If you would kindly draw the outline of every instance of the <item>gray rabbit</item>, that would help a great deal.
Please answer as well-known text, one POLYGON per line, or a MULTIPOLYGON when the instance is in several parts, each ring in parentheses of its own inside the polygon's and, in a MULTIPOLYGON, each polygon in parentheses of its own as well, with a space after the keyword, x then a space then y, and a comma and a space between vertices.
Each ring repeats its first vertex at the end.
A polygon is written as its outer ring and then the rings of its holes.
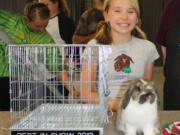
POLYGON ((159 134, 159 125, 158 108, 159 100, 158 95, 153 82, 141 79, 132 84, 126 93, 122 103, 122 107, 118 110, 117 114, 117 118, 116 125, 118 130, 122 131, 127 135, 135 135, 138 133, 142 133, 145 135, 155 135, 159 134))

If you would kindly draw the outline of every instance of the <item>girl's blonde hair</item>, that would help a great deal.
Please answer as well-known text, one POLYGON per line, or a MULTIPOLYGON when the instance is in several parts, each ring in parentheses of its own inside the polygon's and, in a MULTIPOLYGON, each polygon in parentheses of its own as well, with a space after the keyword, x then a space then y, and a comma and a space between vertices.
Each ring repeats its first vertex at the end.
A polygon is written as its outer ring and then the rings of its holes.
MULTIPOLYGON (((104 25, 102 25, 101 29, 98 31, 95 37, 98 42, 98 43, 105 44, 111 44, 112 42, 112 38, 110 34, 110 24, 107 23, 109 22, 105 22, 104 25)), ((139 4, 138 0, 124 0, 127 1, 130 3, 131 3, 132 6, 136 12, 138 18, 138 22, 133 32, 131 33, 134 35, 136 35, 141 38, 146 39, 146 34, 142 31, 141 27, 141 23, 140 12, 139 4)), ((112 0, 105 0, 104 5, 103 11, 106 12, 110 11, 109 10, 110 4, 112 0)))

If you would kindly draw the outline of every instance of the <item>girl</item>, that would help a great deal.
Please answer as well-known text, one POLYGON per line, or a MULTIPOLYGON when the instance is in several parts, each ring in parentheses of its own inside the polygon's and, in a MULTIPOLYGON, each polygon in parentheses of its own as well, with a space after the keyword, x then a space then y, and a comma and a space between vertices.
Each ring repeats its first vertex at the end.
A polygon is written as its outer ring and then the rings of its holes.
MULTIPOLYGON (((119 106, 123 95, 127 89, 130 80, 134 80, 138 78, 143 78, 148 80, 152 80, 153 63, 159 56, 156 49, 154 44, 149 41, 144 38, 146 38, 144 32, 140 28, 141 22, 140 17, 140 13, 139 9, 138 0, 106 0, 104 4, 104 8, 103 12, 104 12, 105 23, 94 38, 88 43, 89 45, 100 44, 109 45, 106 50, 110 50, 106 54, 108 55, 106 60, 107 62, 105 67, 106 77, 108 85, 108 89, 110 90, 109 101, 108 103, 111 109, 115 111, 119 106)), ((83 83, 83 87, 82 94, 85 102, 89 102, 89 101, 97 103, 99 102, 98 96, 98 91, 94 82, 91 85, 89 89, 89 82, 88 78, 90 78, 92 83, 93 82, 98 78, 97 72, 100 65, 96 62, 100 60, 99 55, 101 52, 93 48, 92 52, 91 62, 91 66, 88 65, 87 51, 85 51, 82 70, 82 80, 86 83, 83 83), (98 99, 96 100, 89 100, 89 94, 91 99, 98 99), (88 89, 92 90, 89 93, 88 89), (98 52, 94 54, 93 52, 98 52), (87 73, 90 72, 90 74, 87 73)), ((99 73, 103 73, 100 70, 99 73)))
MULTIPOLYGON (((48 24, 49 18, 50 20, 50 15, 48 7, 42 3, 32 2, 25 6, 25 10, 24 16, 18 15, 20 14, 15 14, 2 10, 0 10, 0 26, 3 32, 9 36, 12 41, 11 42, 11 43, 20 44, 50 44, 54 43, 54 41, 47 31, 45 29, 48 24)), ((7 43, 1 36, 0 41, 0 57, 1 55, 0 62, 1 66, 0 71, 0 81, 2 85, 2 89, 0 99, 0 109, 3 110, 9 110, 9 84, 8 57, 8 52, 7 43)), ((65 81, 69 79, 66 72, 59 72, 59 74, 57 74, 57 79, 62 80, 62 76, 63 76, 65 81)), ((69 90, 72 94, 75 90, 73 86, 64 84, 67 89, 67 95, 69 94, 69 90)), ((59 64, 62 65, 62 61, 60 61, 59 64)))
POLYGON ((9 110, 9 84, 8 57, 8 52, 7 43, 24 44, 37 44, 54 43, 53 39, 51 37, 45 30, 45 28, 47 25, 50 17, 48 8, 43 4, 35 3, 25 9, 26 10, 25 17, 18 14, 14 14, 3 10, 0 10, 0 23, 1 31, 7 35, 11 40, 11 42, 7 42, 2 36, 0 39, 0 62, 1 66, 0 71, 0 81, 2 85, 2 89, 0 99, 0 109, 3 110, 9 110))

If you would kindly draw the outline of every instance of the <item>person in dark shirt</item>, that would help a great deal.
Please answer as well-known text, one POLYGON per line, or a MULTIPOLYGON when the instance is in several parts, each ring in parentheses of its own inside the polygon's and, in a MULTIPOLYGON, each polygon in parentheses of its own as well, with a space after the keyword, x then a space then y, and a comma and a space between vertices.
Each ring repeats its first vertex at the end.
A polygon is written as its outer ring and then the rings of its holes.
POLYGON ((157 36, 157 43, 162 46, 161 47, 162 52, 163 56, 164 68, 164 74, 165 78, 164 87, 164 110, 180 110, 180 1, 178 0, 171 0, 162 15, 159 30, 157 36))

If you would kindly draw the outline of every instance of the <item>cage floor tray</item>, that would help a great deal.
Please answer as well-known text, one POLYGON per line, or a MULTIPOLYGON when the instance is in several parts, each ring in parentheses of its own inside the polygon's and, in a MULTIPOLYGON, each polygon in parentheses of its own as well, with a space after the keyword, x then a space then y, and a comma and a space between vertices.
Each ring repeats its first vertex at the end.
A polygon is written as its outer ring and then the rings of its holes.
POLYGON ((46 129, 44 130, 50 129, 48 130, 67 129, 85 129, 90 128, 88 129, 101 127, 99 113, 99 109, 98 105, 78 104, 42 104, 37 108, 12 126, 10 130, 16 130, 14 129, 21 130, 26 129, 24 130, 33 129, 37 129, 41 130, 46 129))

